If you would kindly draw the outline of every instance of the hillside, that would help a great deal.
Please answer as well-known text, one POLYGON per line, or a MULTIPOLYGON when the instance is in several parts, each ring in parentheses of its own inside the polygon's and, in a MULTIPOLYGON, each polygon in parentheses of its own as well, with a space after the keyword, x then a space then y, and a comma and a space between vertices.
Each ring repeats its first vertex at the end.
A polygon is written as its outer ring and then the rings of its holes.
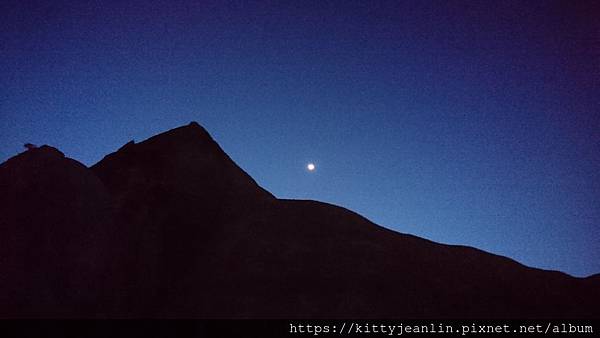
POLYGON ((509 259, 469 247, 444 245, 384 228, 347 209, 316 201, 277 199, 237 166, 201 126, 193 122, 138 143, 130 142, 89 168, 47 145, 21 153, 0 165, 0 247, 2 255, 0 285, 0 317, 102 317, 203 318, 477 318, 600 317, 600 286, 597 277, 575 278, 560 272, 529 268, 509 259))

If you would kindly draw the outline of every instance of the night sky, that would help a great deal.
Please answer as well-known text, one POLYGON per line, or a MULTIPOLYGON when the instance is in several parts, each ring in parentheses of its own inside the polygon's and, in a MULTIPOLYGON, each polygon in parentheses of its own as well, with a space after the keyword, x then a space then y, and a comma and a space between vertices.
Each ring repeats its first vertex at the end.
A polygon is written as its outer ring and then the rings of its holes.
POLYGON ((194 120, 204 126, 228 154, 262 186, 280 198, 315 199, 349 208, 388 228, 444 243, 468 245, 512 258, 527 265, 584 276, 600 272, 600 42, 599 7, 592 2, 408 1, 397 2, 307 1, 276 2, 176 1, 152 2, 10 1, 0 3, 0 162, 20 152, 26 142, 51 145, 89 166, 132 139, 138 141, 194 120), (314 162, 317 169, 309 173, 305 165, 314 162))

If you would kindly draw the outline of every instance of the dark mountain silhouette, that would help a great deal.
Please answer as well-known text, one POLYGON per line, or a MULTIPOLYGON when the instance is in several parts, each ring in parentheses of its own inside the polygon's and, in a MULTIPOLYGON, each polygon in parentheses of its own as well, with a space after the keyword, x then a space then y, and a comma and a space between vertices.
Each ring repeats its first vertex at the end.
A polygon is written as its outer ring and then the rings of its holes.
POLYGON ((100 310, 98 300, 100 296, 98 285, 105 282, 108 257, 112 248, 109 236, 113 222, 110 210, 111 199, 104 185, 93 172, 80 163, 66 157, 56 149, 45 145, 18 155, 0 165, 0 317, 43 316, 62 316, 75 315, 84 308, 88 314, 100 310))
POLYGON ((277 199, 259 186, 227 156, 205 130, 195 122, 155 136, 138 144, 131 142, 90 168, 66 157, 56 149, 46 146, 31 149, 0 164, 0 272, 0 317, 132 317, 189 318, 331 318, 352 317, 367 318, 466 317, 471 318, 600 317, 600 281, 597 275, 586 278, 575 278, 559 272, 529 268, 509 259, 469 247, 444 245, 383 228, 344 208, 315 201, 277 199))

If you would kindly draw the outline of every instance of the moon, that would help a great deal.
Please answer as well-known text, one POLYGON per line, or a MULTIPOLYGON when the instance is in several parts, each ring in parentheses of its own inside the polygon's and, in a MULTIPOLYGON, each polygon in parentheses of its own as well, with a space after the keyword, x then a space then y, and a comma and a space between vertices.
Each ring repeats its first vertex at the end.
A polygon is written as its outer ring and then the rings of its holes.
POLYGON ((307 165, 307 169, 310 171, 314 171, 316 167, 314 163, 308 163, 307 165))

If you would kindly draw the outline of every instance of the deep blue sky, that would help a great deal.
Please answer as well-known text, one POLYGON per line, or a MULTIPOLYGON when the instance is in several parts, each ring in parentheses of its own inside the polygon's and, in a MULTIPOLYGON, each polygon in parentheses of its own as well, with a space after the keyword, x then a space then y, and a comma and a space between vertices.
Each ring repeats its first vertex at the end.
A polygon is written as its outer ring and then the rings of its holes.
POLYGON ((140 140, 194 120, 205 126, 226 152, 264 187, 280 198, 309 198, 345 206, 386 227, 445 243, 469 245, 510 257, 530 266, 563 271, 579 276, 600 272, 600 44, 599 7, 591 2, 407 1, 403 2, 301 1, 288 4, 262 2, 180 1, 111 3, 100 1, 3 1, 0 7, 0 162, 22 151, 24 142, 55 145, 69 156, 90 166, 131 139, 140 140), (310 160, 317 164, 317 171, 308 174, 305 167, 310 160))

